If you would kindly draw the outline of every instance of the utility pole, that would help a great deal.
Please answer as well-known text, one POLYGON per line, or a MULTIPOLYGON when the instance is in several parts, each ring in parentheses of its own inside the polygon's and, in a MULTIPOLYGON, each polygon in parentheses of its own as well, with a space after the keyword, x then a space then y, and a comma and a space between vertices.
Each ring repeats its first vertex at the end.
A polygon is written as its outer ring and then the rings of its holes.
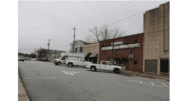
POLYGON ((74 28, 76 27, 72 28, 74 31, 74 36, 73 47, 73 53, 76 53, 74 51, 75 39, 75 30, 78 30, 74 28))
MULTIPOLYGON (((47 58, 49 58, 49 54, 51 53, 49 53, 50 45, 50 40, 49 38, 48 49, 48 57, 47 58)), ((47 59, 47 60, 48 60, 49 59, 47 59)))
POLYGON ((112 64, 114 64, 113 54, 114 46, 114 40, 112 43, 112 64))

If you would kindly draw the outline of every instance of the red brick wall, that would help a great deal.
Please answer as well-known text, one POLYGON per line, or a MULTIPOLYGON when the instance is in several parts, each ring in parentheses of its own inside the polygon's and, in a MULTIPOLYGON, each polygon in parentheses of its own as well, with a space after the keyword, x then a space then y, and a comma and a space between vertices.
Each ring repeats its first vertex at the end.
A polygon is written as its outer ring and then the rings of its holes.
POLYGON ((132 59, 129 60, 129 64, 128 69, 131 71, 139 72, 142 73, 143 71, 143 40, 144 34, 142 33, 143 34, 139 34, 127 36, 119 38, 108 40, 100 42, 99 63, 103 60, 107 60, 105 59, 110 58, 112 57, 112 50, 109 50, 101 51, 101 47, 104 43, 105 48, 106 46, 110 46, 111 44, 111 42, 116 41, 114 42, 123 41, 123 45, 124 44, 130 43, 129 44, 134 42, 134 40, 137 40, 137 43, 140 43, 140 48, 124 49, 117 49, 113 50, 113 54, 113 58, 128 58, 128 54, 129 55, 131 50, 134 50, 134 54, 132 59), (138 64, 137 62, 137 65, 134 65, 134 60, 137 60, 138 64), (118 53, 116 56, 115 52, 118 51, 118 53), (106 55, 103 55, 104 52, 106 52, 106 55))

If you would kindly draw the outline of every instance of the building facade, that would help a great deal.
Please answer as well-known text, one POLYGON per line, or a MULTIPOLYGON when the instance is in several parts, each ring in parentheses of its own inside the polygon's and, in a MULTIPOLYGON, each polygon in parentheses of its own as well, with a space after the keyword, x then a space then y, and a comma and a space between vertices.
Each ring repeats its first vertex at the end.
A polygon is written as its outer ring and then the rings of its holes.
POLYGON ((100 42, 99 59, 99 63, 104 60, 105 61, 110 61, 112 64, 117 65, 125 65, 127 70, 138 72, 142 73, 143 71, 143 42, 144 34, 142 33, 140 34, 138 34, 127 36, 117 38, 103 41, 100 42))
POLYGON ((168 74, 169 72, 169 2, 158 6, 160 7, 145 12, 144 17, 144 41, 143 65, 143 72, 149 73, 162 74, 168 74))
POLYGON ((53 57, 56 58, 62 54, 60 53, 64 53, 67 51, 55 50, 49 49, 51 50, 40 48, 42 49, 37 50, 38 58, 43 60, 47 60, 51 61, 52 56, 51 55, 55 56, 53 57))
POLYGON ((85 59, 87 61, 91 61, 91 62, 99 64, 99 45, 101 44, 97 43, 94 43, 90 44, 84 45, 84 49, 85 59))
POLYGON ((54 62, 54 59, 56 59, 60 57, 62 55, 60 54, 51 54, 50 59, 51 62, 54 62))
POLYGON ((74 53, 84 53, 84 45, 89 44, 81 40, 78 40, 74 42, 74 53))

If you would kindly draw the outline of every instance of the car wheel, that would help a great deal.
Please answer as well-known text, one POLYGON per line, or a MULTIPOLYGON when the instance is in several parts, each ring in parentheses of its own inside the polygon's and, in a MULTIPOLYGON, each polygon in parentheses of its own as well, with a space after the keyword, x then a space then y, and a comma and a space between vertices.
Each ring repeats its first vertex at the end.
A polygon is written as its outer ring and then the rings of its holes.
POLYGON ((119 73, 121 71, 118 69, 114 69, 115 74, 116 73, 119 73))
POLYGON ((68 66, 71 67, 72 67, 72 63, 68 63, 68 66))
POLYGON ((61 65, 60 61, 58 64, 59 65, 61 65))
POLYGON ((96 71, 96 68, 95 67, 91 67, 91 71, 94 71, 92 72, 96 71))

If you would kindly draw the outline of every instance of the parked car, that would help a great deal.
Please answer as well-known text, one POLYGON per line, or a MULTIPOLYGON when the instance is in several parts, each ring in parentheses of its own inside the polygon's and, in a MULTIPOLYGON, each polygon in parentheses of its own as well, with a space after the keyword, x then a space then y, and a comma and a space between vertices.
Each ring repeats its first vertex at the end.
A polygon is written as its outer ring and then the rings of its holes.
POLYGON ((91 69, 91 71, 104 70, 112 71, 116 73, 120 73, 124 68, 123 66, 119 66, 113 65, 108 61, 101 61, 101 63, 99 64, 92 64, 94 63, 90 64, 88 64, 87 63, 86 68, 91 69))
POLYGON ((59 65, 64 64, 64 61, 65 57, 59 57, 59 58, 54 60, 55 65, 59 65))
POLYGON ((36 59, 38 58, 32 58, 29 60, 34 61, 38 60, 36 59))
POLYGON ((65 60, 65 64, 69 66, 70 67, 75 66, 73 65, 77 66, 81 66, 85 67, 87 64, 91 64, 91 62, 88 62, 82 59, 83 58, 77 58, 79 59, 76 59, 72 60, 74 59, 65 60))
POLYGON ((76 60, 76 61, 80 58, 84 58, 84 54, 80 53, 64 53, 60 55, 63 55, 59 58, 54 60, 55 65, 57 65, 66 64, 64 63, 68 60, 76 60))
POLYGON ((18 61, 24 61, 24 58, 20 57, 22 58, 18 58, 18 61))

